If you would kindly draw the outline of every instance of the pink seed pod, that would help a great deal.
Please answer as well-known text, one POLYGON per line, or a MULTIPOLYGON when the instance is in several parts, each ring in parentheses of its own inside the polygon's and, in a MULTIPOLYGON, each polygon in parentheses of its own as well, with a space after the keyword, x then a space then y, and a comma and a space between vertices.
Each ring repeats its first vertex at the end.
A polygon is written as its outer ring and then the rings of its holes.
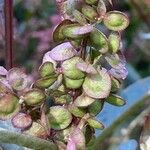
POLYGON ((15 128, 24 129, 29 127, 30 125, 31 127, 32 121, 31 116, 27 114, 23 113, 19 113, 13 117, 11 121, 13 125, 15 128))

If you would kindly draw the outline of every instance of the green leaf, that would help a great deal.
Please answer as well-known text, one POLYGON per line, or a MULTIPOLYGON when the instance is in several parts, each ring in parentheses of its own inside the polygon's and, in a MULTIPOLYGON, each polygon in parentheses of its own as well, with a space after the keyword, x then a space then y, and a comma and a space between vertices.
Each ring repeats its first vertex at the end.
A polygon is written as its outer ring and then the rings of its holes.
POLYGON ((104 25, 109 29, 115 31, 120 31, 126 29, 129 24, 129 20, 127 16, 123 13, 119 11, 111 11, 107 13, 106 14, 104 18, 104 25))
POLYGON ((100 122, 94 119, 90 118, 87 120, 87 121, 90 126, 96 129, 104 129, 104 125, 100 122))
POLYGON ((65 129, 67 127, 68 127, 72 120, 72 116, 70 112, 66 109, 64 107, 58 106, 52 106, 54 107, 50 107, 50 109, 47 115, 48 115, 48 119, 52 129, 58 130, 65 129))

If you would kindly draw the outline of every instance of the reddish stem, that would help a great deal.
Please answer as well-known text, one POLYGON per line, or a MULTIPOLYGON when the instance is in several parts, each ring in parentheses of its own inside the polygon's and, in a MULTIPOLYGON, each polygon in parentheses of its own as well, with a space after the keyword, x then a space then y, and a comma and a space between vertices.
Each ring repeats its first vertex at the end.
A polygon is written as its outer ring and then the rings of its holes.
POLYGON ((4 6, 5 12, 5 40, 6 56, 6 60, 5 58, 6 64, 6 68, 9 69, 13 67, 13 0, 6 0, 3 2, 5 2, 4 6))

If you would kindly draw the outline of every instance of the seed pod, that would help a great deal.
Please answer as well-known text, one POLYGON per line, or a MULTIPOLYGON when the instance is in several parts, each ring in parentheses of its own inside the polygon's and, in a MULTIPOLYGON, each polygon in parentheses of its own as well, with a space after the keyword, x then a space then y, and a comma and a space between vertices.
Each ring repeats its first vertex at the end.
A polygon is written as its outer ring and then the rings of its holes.
POLYGON ((26 75, 22 69, 17 68, 13 68, 9 70, 7 75, 7 79, 9 83, 12 87, 13 89, 18 91, 23 90, 27 87, 28 83, 27 75, 26 75))
POLYGON ((6 76, 8 72, 3 66, 0 66, 0 76, 6 76))
POLYGON ((31 116, 27 114, 23 113, 19 113, 17 114, 13 117, 11 121, 13 125, 15 128, 24 129, 29 127, 30 125, 31 127, 32 121, 31 116))
POLYGON ((2 120, 6 120, 11 118, 19 112, 20 108, 19 99, 16 95, 9 93, 8 94, 4 94, 6 95, 0 97, 0 119, 2 120))
POLYGON ((55 142, 59 150, 66 150, 66 144, 61 141, 56 140, 55 142))
POLYGON ((100 122, 96 120, 93 118, 89 118, 87 121, 90 126, 96 129, 104 129, 104 125, 100 122))
POLYGON ((57 46, 51 50, 49 54, 52 59, 56 61, 63 61, 69 59, 75 55, 76 53, 75 49, 74 48, 70 43, 71 42, 66 42, 64 43, 63 43, 57 46))
POLYGON ((86 3, 92 5, 96 4, 98 1, 99 0, 85 0, 86 3))
POLYGON ((106 11, 106 6, 103 0, 99 0, 98 2, 97 11, 101 19, 105 16, 107 9, 106 11))
POLYGON ((44 92, 38 89, 32 89, 30 90, 24 94, 23 98, 27 105, 31 105, 31 106, 39 104, 43 101, 44 101, 46 97, 44 93, 42 93, 44 92))
POLYGON ((55 105, 56 104, 66 104, 72 101, 72 97, 68 94, 64 95, 63 95, 59 97, 54 98, 55 105))
POLYGON ((46 62, 42 64, 39 69, 39 73, 41 77, 45 77, 48 76, 53 75, 55 70, 54 69, 53 63, 49 62, 46 62))
POLYGON ((106 103, 107 102, 113 105, 117 106, 121 106, 125 105, 126 102, 119 96, 114 94, 112 94, 106 99, 106 103))
POLYGON ((125 29, 129 24, 129 20, 127 16, 123 13, 119 11, 111 11, 107 13, 106 14, 104 20, 104 25, 109 29, 115 31, 121 31, 125 29))
POLYGON ((111 92, 117 92, 118 91, 120 87, 120 83, 118 79, 117 81, 117 79, 112 77, 111 79, 112 83, 111 92))
POLYGON ((88 20, 92 22, 96 22, 98 18, 98 14, 96 10, 92 7, 88 5, 84 5, 82 8, 82 12, 88 20))
POLYGON ((57 76, 56 75, 52 76, 46 77, 39 79, 34 83, 36 87, 41 88, 47 88, 51 86, 57 79, 57 76))
POLYGON ((85 17, 80 11, 76 10, 74 10, 73 13, 73 15, 75 19, 79 24, 84 25, 88 23, 85 17))
POLYGON ((64 107, 58 106, 52 106, 54 107, 50 107, 50 109, 48 115, 49 122, 51 126, 52 129, 58 130, 65 129, 67 127, 68 127, 72 120, 72 116, 70 112, 66 109, 64 107))
POLYGON ((82 62, 80 63, 85 62, 81 59, 83 58, 78 57, 74 57, 70 59, 63 62, 62 65, 63 74, 67 77, 71 79, 80 79, 84 78, 85 74, 83 72, 76 68, 76 64, 82 62))
POLYGON ((79 108, 73 104, 71 104, 68 106, 68 110, 76 117, 80 117, 81 118, 86 114, 86 110, 82 108, 79 108))
POLYGON ((90 115, 95 116, 100 113, 103 108, 103 104, 104 106, 103 102, 99 101, 101 100, 96 100, 89 106, 88 107, 88 113, 90 113, 90 115))
POLYGON ((84 81, 83 85, 83 89, 85 93, 89 96, 93 98, 100 99, 105 98, 109 95, 111 88, 111 79, 109 75, 105 69, 101 69, 103 70, 98 70, 98 73, 94 75, 87 76, 84 81))
POLYGON ((86 107, 92 104, 92 103, 96 100, 92 98, 87 96, 83 93, 83 94, 77 97, 74 102, 75 106, 80 107, 86 107))
POLYGON ((106 37, 102 32, 95 28, 93 32, 90 33, 90 45, 96 49, 97 50, 101 52, 102 53, 106 53, 108 50, 108 41, 106 37))
POLYGON ((82 39, 74 39, 76 40, 71 40, 70 42, 72 46, 76 49, 80 49, 82 41, 82 39))
POLYGON ((109 48, 112 53, 116 53, 119 49, 120 45, 120 37, 118 33, 111 33, 109 36, 108 40, 109 46, 109 48))
POLYGON ((65 26, 73 23, 71 22, 73 21, 71 21, 67 19, 65 20, 63 20, 55 29, 53 33, 53 38, 54 42, 60 42, 64 41, 66 37, 64 36, 62 31, 65 26))
POLYGON ((72 25, 67 25, 63 28, 63 32, 64 36, 68 37, 66 38, 75 39, 80 39, 85 35, 89 33, 93 30, 93 25, 86 25, 82 26, 78 24, 70 24, 72 25))
POLYGON ((34 136, 41 138, 46 138, 47 137, 47 133, 44 127, 40 124, 36 122, 33 122, 31 127, 27 130, 26 130, 22 133, 34 136))
POLYGON ((81 87, 84 81, 83 77, 82 79, 80 79, 76 80, 65 77, 64 78, 65 86, 70 89, 77 89, 81 87))
POLYGON ((11 89, 1 81, 0 82, 0 94, 4 94, 12 92, 11 91, 11 89))

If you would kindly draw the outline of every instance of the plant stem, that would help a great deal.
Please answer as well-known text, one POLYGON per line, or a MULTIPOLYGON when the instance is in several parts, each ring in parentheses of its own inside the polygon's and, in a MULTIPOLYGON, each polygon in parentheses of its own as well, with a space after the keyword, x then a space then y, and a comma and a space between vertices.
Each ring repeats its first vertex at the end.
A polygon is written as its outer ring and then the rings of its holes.
POLYGON ((48 141, 35 137, 23 134, 11 132, 3 130, 1 130, 0 133, 0 142, 2 143, 6 143, 15 144, 29 148, 36 150, 58 150, 57 146, 53 143, 49 141, 48 141))
POLYGON ((4 5, 5 13, 5 40, 6 56, 5 60, 6 62, 6 68, 9 69, 13 67, 13 0, 5 0, 4 3, 5 1, 4 5))

